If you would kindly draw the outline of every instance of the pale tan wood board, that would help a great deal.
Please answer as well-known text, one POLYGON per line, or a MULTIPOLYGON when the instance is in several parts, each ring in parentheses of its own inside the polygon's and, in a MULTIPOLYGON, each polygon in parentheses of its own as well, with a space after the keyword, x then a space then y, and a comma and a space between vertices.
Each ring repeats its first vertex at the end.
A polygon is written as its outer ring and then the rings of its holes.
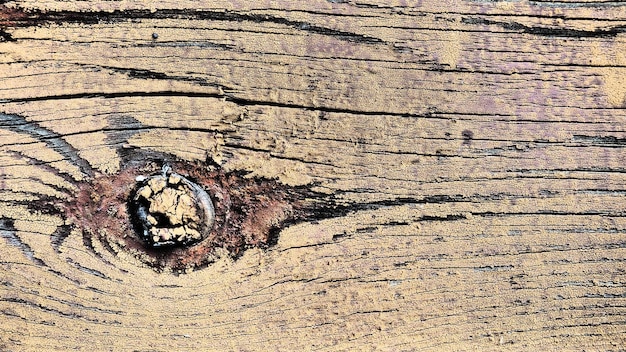
POLYGON ((12 40, 0 42, 0 116, 20 116, 32 125, 58 135, 98 172, 113 175, 122 167, 119 151, 128 147, 169 153, 190 161, 216 160, 226 171, 244 170, 252 177, 274 178, 290 186, 313 185, 318 192, 336 195, 339 205, 363 205, 337 217, 294 224, 282 229, 275 247, 248 250, 237 260, 224 259, 202 269, 184 274, 158 273, 126 253, 113 254, 96 243, 88 249, 78 228, 57 249, 51 238, 64 221, 60 214, 39 214, 28 209, 27 202, 51 196, 66 199, 87 179, 76 162, 51 146, 50 138, 0 122, 0 327, 0 351, 126 350, 131 351, 260 351, 264 350, 389 351, 497 351, 624 350, 626 339, 626 168, 626 6, 618 2, 364 1, 230 1, 46 1, 10 1, 6 6, 93 18, 93 11, 121 11, 115 20, 4 23, 12 40))

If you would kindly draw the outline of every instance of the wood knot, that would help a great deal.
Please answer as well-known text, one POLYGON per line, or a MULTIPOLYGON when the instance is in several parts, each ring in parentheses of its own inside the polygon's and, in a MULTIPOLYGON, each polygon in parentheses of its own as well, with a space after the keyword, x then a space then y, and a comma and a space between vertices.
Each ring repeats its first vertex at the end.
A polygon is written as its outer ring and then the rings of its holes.
POLYGON ((198 185, 179 174, 173 172, 168 165, 162 167, 162 173, 148 177, 140 176, 136 178, 137 186, 129 202, 134 225, 144 240, 153 247, 185 245, 193 244, 205 238, 214 223, 215 215, 213 204, 208 194, 198 185))
MULTIPOLYGON (((170 155, 143 151, 126 151, 120 172, 111 175, 97 174, 91 179, 77 183, 77 191, 70 195, 70 199, 59 204, 58 208, 68 224, 58 236, 57 248, 63 246, 64 239, 74 234, 80 234, 89 250, 103 257, 113 254, 118 260, 123 260, 150 267, 159 272, 167 271, 178 274, 200 269, 225 256, 235 259, 251 248, 265 249, 277 243, 279 233, 285 226, 309 219, 318 219, 338 215, 342 211, 333 205, 331 209, 322 205, 330 200, 311 190, 309 186, 289 186, 275 180, 251 177, 243 171, 225 171, 219 165, 180 160, 170 155)), ((32 204, 39 209, 44 209, 43 204, 32 204)))

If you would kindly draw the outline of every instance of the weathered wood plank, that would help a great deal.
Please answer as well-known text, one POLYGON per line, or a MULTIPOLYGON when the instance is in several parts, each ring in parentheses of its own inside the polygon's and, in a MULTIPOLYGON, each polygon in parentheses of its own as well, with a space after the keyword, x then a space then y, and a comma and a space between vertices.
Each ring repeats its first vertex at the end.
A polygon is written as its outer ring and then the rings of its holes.
MULTIPOLYGON (((625 234, 626 6, 616 1, 522 1, 518 2, 394 1, 227 2, 207 1, 114 2, 19 1, 0 4, 0 349, 11 351, 72 350, 394 350, 623 350, 625 341, 625 234), (140 253, 82 226, 106 225, 125 211, 101 210, 111 218, 101 223, 75 218, 67 208, 91 182, 119 179, 144 159, 160 158, 201 166, 232 178, 231 188, 206 184, 212 195, 243 192, 245 179, 276 180, 276 187, 302 196, 292 205, 306 214, 285 220, 281 211, 253 214, 232 231, 244 234, 271 223, 275 228, 273 242, 231 257, 218 250, 215 263, 183 272, 153 269, 140 253)), ((250 194, 256 200, 272 194, 250 194)))

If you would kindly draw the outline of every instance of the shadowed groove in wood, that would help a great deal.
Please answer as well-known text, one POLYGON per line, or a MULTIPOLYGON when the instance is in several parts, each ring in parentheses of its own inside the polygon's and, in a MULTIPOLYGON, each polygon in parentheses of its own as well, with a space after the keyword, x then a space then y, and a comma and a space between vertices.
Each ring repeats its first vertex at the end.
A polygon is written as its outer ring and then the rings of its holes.
POLYGON ((0 127, 8 130, 27 134, 41 141, 44 141, 49 147, 58 152, 73 163, 81 167, 81 171, 87 175, 92 176, 93 172, 91 168, 85 160, 80 157, 74 147, 61 138, 62 136, 35 124, 29 122, 23 118, 17 115, 0 114, 0 127))
MULTIPOLYGON (((318 26, 306 22, 296 21, 270 15, 261 15, 223 11, 204 11, 196 9, 173 10, 167 9, 159 9, 155 11, 147 10, 130 10, 107 12, 47 12, 43 13, 36 10, 28 11, 8 8, 0 4, 0 14, 7 14, 7 26, 26 26, 41 25, 47 23, 71 23, 92 24, 106 22, 126 21, 130 19, 185 19, 211 21, 217 20, 221 21, 238 22, 247 21, 257 23, 273 23, 283 25, 307 32, 331 36, 344 40, 367 44, 380 44, 384 42, 380 39, 318 26)), ((7 40, 13 40, 9 36, 7 40)))
POLYGON ((34 263, 38 265, 46 265, 43 261, 35 257, 33 251, 28 244, 23 242, 17 235, 14 227, 14 223, 12 219, 2 218, 0 220, 0 236, 10 245, 17 248, 29 259, 34 263))

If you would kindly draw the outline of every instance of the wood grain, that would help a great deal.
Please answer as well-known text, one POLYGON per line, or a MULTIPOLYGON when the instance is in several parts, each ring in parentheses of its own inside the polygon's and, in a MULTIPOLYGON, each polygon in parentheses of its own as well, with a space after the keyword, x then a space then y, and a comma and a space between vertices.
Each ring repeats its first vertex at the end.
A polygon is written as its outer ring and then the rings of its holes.
POLYGON ((132 351, 249 351, 268 350, 383 351, 624 350, 626 339, 626 153, 626 6, 619 2, 589 1, 254 1, 23 1, 0 3, 0 347, 7 351, 125 350, 132 351), (317 216, 283 227, 274 246, 249 249, 236 259, 226 256, 206 267, 184 273, 158 272, 138 261, 132 253, 112 251, 99 241, 91 241, 51 205, 64 203, 97 174, 114 176, 124 168, 125 151, 165 153, 193 163, 214 163, 226 172, 246 173, 246 177, 271 179, 290 187, 308 187, 322 196, 317 216), (32 204, 51 203, 50 209, 33 210, 32 204))

